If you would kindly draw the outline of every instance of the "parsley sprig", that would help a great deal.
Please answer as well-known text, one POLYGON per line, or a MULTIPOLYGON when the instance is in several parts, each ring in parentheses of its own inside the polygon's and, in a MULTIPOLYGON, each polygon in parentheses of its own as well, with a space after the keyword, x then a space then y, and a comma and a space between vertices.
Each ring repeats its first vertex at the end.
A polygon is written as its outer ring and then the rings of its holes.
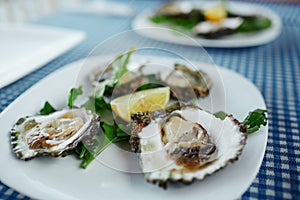
MULTIPOLYGON (((246 127, 247 133, 250 134, 254 133, 254 132, 258 131, 261 126, 265 126, 267 123, 268 118, 267 117, 266 112, 267 114, 267 110, 260 109, 256 109, 256 110, 249 112, 249 114, 247 116, 243 121, 243 123, 246 127)), ((214 114, 215 116, 216 117, 222 119, 223 121, 228 114, 222 111, 221 111, 214 114)))

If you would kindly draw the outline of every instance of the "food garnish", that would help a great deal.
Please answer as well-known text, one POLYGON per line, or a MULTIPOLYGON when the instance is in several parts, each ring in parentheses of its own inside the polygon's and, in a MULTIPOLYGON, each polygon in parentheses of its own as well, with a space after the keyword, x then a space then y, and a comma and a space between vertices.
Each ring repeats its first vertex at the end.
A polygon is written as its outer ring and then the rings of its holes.
POLYGON ((99 78, 96 89, 95 94, 95 96, 100 97, 106 94, 107 95, 111 95, 111 91, 112 92, 114 87, 119 83, 119 81, 124 75, 128 70, 127 65, 131 56, 136 50, 132 47, 128 52, 118 55, 113 61, 106 69, 105 67, 105 71, 98 71, 94 77, 99 78))
POLYGON ((78 87, 80 88, 72 88, 69 95, 68 101, 68 105, 70 108, 73 107, 75 99, 80 95, 83 93, 82 88, 82 86, 78 87))
POLYGON ((205 11, 204 12, 204 16, 207 21, 218 22, 220 22, 227 17, 227 12, 224 7, 225 6, 219 5, 215 6, 214 6, 205 11))
POLYGON ((130 135, 123 131, 124 128, 121 129, 114 120, 113 117, 111 108, 110 104, 106 102, 106 100, 102 97, 97 97, 91 96, 88 101, 81 106, 96 113, 101 116, 100 121, 100 128, 97 134, 91 135, 85 138, 87 142, 84 141, 79 143, 79 145, 74 149, 73 153, 79 157, 82 161, 81 167, 85 169, 106 147, 112 143, 116 143, 126 141, 124 142, 129 142, 130 135))
POLYGON ((130 118, 131 114, 139 112, 142 112, 160 110, 165 108, 169 102, 170 96, 170 88, 168 87, 159 87, 161 88, 150 89, 136 92, 132 94, 125 95, 112 100, 111 103, 111 107, 114 113, 123 120, 127 122, 130 122, 130 118))
MULTIPOLYGON (((261 126, 265 126, 267 125, 267 121, 268 119, 266 115, 267 111, 268 110, 256 109, 255 110, 248 113, 247 117, 243 120, 243 124, 245 125, 247 133, 250 134, 255 132, 259 130, 261 126)), ((223 120, 224 119, 229 115, 222 111, 219 112, 215 113, 214 112, 215 117, 219 118, 223 120)))
POLYGON ((47 101, 46 101, 43 108, 40 110, 39 114, 42 115, 47 115, 52 113, 56 111, 54 107, 47 101))
POLYGON ((260 109, 256 109, 248 114, 248 116, 244 119, 243 123, 247 128, 247 133, 250 134, 254 133, 254 132, 258 131, 261 126, 266 126, 267 124, 267 119, 266 112, 268 111, 260 109))

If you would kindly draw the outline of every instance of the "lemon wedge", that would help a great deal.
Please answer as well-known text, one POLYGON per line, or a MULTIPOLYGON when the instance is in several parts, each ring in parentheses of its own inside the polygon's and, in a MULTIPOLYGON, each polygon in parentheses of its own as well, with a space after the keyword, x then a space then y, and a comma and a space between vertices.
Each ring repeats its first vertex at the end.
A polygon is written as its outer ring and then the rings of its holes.
POLYGON ((129 122, 130 120, 130 115, 133 113, 149 111, 153 111, 163 109, 166 107, 169 101, 170 97, 170 88, 168 87, 162 87, 160 88, 150 89, 136 92, 131 94, 125 95, 112 100, 111 103, 111 107, 114 113, 120 118, 125 121, 129 122))
POLYGON ((206 20, 214 22, 220 22, 227 17, 227 13, 224 7, 225 6, 219 5, 215 6, 214 6, 204 12, 204 17, 205 15, 206 20))

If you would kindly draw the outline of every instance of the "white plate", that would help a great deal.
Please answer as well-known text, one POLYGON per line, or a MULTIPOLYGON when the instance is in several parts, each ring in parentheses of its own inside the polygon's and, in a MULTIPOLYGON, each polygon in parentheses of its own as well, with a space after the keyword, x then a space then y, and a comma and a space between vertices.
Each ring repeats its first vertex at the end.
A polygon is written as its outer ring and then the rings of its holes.
MULTIPOLYGON (((169 27, 165 25, 156 24, 150 21, 149 17, 154 15, 154 11, 144 12, 136 16, 132 24, 133 29, 139 34, 146 37, 161 41, 193 46, 197 46, 200 44, 205 47, 219 47, 228 48, 247 47, 261 45, 265 44, 272 41, 280 34, 282 25, 280 17, 276 13, 269 9, 265 7, 260 6, 253 4, 238 2, 228 2, 228 7, 229 9, 238 13, 245 14, 249 13, 262 15, 269 18, 272 22, 272 26, 268 29, 253 33, 237 34, 220 38, 221 39, 207 39, 193 36, 189 33, 180 33, 176 31, 169 29, 168 31, 164 30, 169 27), (187 35, 190 35, 195 41, 187 38, 187 35)), ((217 2, 205 1, 196 2, 197 7, 205 6, 209 6, 217 2)), ((178 2, 179 5, 188 3, 184 1, 182 2, 178 2)))
POLYGON ((67 29, 36 25, 4 24, 0 24, 0 75, 0 88, 5 86, 24 76, 42 66, 51 60, 73 47, 84 39, 85 35, 84 32, 67 29))
MULTIPOLYGON (((111 168, 138 168, 138 163, 136 156, 132 157, 112 146, 105 150, 98 158, 99 162, 95 161, 85 170, 79 168, 80 162, 74 157, 56 158, 42 157, 25 162, 17 159, 11 151, 9 139, 9 131, 19 117, 34 114, 41 108, 44 102, 48 100, 57 108, 61 108, 66 105, 69 90, 80 82, 85 82, 79 77, 84 77, 92 69, 100 65, 99 61, 105 62, 106 57, 99 57, 96 62, 90 62, 90 69, 81 72, 82 61, 73 63, 45 78, 28 90, 6 108, 0 116, 2 134, 0 134, 0 179, 9 186, 24 194, 37 199, 123 199, 125 194, 133 200, 142 199, 190 199, 194 198, 205 199, 234 199, 240 197, 247 189, 257 174, 263 158, 267 141, 267 127, 263 127, 259 132, 249 136, 247 144, 239 160, 201 181, 196 182, 189 186, 181 185, 170 185, 166 191, 145 181, 142 174, 126 173, 111 168)), ((239 119, 244 119, 248 112, 256 108, 266 109, 263 97, 254 85, 242 76, 230 70, 195 63, 212 77, 217 77, 212 88, 210 97, 225 94, 225 111, 232 113, 239 119)), ((160 63, 171 63, 175 61, 151 57, 151 61, 155 60, 160 63)), ((216 98, 215 103, 224 104, 216 98)))

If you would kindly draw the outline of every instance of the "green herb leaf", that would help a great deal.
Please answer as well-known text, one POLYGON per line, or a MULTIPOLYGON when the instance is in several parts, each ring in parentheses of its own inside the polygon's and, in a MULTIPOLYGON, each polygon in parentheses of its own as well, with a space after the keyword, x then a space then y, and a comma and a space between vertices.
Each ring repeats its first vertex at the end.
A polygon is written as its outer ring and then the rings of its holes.
POLYGON ((84 169, 86 169, 89 164, 93 161, 95 157, 88 151, 82 142, 78 142, 80 143, 74 148, 76 149, 73 149, 73 153, 78 156, 78 158, 82 160, 81 167, 84 169))
POLYGON ((121 77, 128 71, 127 66, 128 63, 131 56, 136 50, 136 49, 132 47, 129 51, 123 54, 121 54, 112 62, 113 76, 116 84, 116 82, 118 82, 121 77))
POLYGON ((214 116, 222 120, 224 120, 226 117, 227 115, 228 114, 222 111, 218 111, 220 112, 214 113, 214 116))
POLYGON ((195 26, 200 22, 205 20, 203 13, 199 10, 193 9, 190 13, 177 16, 159 15, 152 16, 150 19, 152 22, 159 24, 167 24, 184 29, 189 30, 193 28, 195 26))
POLYGON ((81 106, 91 111, 100 115, 101 126, 101 130, 95 135, 90 138, 92 142, 90 145, 81 143, 72 152, 77 155, 82 161, 81 167, 85 169, 103 150, 107 148, 107 146, 113 143, 124 141, 129 141, 130 136, 126 133, 115 123, 113 118, 110 104, 106 101, 104 97, 89 97, 89 100, 81 106))
POLYGON ((74 102, 78 96, 82 94, 83 93, 82 90, 82 86, 78 87, 80 88, 72 88, 70 91, 69 97, 68 100, 68 105, 69 107, 73 107, 74 106, 74 102))
POLYGON ((109 78, 99 83, 98 83, 97 87, 94 88, 93 93, 92 95, 97 97, 101 97, 105 95, 106 95, 110 96, 113 90, 114 86, 114 78, 112 77, 110 78, 109 78))
POLYGON ((250 112, 243 122, 247 127, 247 133, 250 134, 259 130, 260 126, 265 126, 267 123, 267 119, 266 112, 268 111, 260 109, 257 109, 251 112, 250 112))
POLYGON ((90 110, 95 113, 101 116, 101 121, 111 125, 114 123, 112 114, 111 107, 109 103, 105 101, 104 97, 89 97, 89 99, 85 104, 81 105, 88 110, 90 110))
POLYGON ((131 55, 136 51, 135 48, 131 48, 129 51, 123 54, 118 55, 111 64, 112 72, 112 76, 103 81, 99 83, 95 89, 94 94, 97 97, 101 97, 105 94, 111 94, 112 91, 114 86, 118 83, 121 77, 127 72, 128 72, 127 65, 129 62, 131 55))
POLYGON ((104 151, 103 150, 107 148, 111 143, 115 143, 123 141, 129 141, 130 136, 119 128, 116 124, 110 125, 107 124, 103 122, 101 124, 103 131, 99 131, 99 133, 94 136, 93 135, 92 141, 93 141, 91 145, 87 144, 86 143, 87 147, 81 141, 73 151, 74 154, 78 156, 78 158, 82 160, 82 162, 81 167, 85 169, 86 169, 89 164, 99 155, 104 151))
POLYGON ((146 74, 148 75, 143 75, 143 78, 144 84, 138 88, 137 89, 136 91, 139 91, 151 89, 161 87, 165 86, 164 85, 160 79, 158 78, 156 74, 146 74))
POLYGON ((255 16, 251 17, 248 17, 244 18, 244 20, 242 24, 240 25, 236 31, 237 32, 242 32, 240 33, 246 32, 250 32, 257 31, 269 28, 272 24, 271 20, 265 17, 259 16, 255 16))
POLYGON ((42 115, 47 115, 52 113, 56 111, 51 104, 47 101, 46 101, 43 107, 40 111, 39 114, 42 115))
POLYGON ((95 157, 87 151, 85 154, 85 158, 82 163, 81 166, 83 169, 86 169, 89 164, 95 159, 95 157))
MULTIPOLYGON (((256 109, 248 114, 246 118, 244 119, 243 123, 246 127, 247 129, 247 133, 250 134, 255 132, 258 131, 261 126, 265 126, 267 123, 267 119, 266 112, 268 111, 260 109, 256 109)), ((214 116, 221 119, 222 120, 224 120, 228 114, 222 111, 218 111, 220 112, 214 113, 214 116)))
POLYGON ((106 138, 111 141, 112 140, 116 137, 116 132, 115 125, 112 125, 112 126, 105 123, 103 123, 102 127, 104 131, 106 138))
POLYGON ((121 129, 119 127, 117 124, 111 125, 109 125, 105 123, 103 123, 102 127, 103 127, 106 138, 111 141, 122 141, 126 140, 129 141, 130 136, 121 129))

